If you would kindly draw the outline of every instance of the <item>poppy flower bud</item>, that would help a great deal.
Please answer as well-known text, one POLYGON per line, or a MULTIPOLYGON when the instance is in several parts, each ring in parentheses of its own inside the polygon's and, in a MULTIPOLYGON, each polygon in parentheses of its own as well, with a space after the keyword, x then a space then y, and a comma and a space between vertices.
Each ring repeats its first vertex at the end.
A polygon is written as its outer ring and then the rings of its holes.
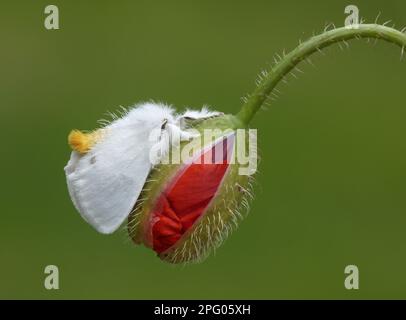
POLYGON ((236 159, 236 151, 239 143, 249 144, 249 140, 243 135, 245 141, 237 141, 237 129, 242 127, 237 119, 230 115, 222 115, 217 117, 205 119, 190 127, 198 131, 200 135, 190 142, 183 142, 179 147, 173 146, 181 155, 195 141, 199 147, 189 158, 179 164, 159 164, 151 172, 132 213, 129 217, 128 224, 129 233, 135 243, 141 243, 153 249, 161 259, 171 263, 178 263, 197 262, 206 258, 208 254, 219 246, 238 225, 248 208, 248 201, 251 194, 251 175, 241 174, 240 165, 236 159), (202 138, 208 136, 205 132, 211 132, 212 140, 202 138))

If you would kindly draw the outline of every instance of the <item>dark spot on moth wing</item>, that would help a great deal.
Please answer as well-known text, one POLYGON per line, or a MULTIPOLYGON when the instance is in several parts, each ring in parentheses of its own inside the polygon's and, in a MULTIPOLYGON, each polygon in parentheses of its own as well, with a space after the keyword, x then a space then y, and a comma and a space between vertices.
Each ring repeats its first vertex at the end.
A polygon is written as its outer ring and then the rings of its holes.
POLYGON ((168 119, 164 119, 162 125, 161 126, 161 130, 164 130, 168 122, 168 119))
POLYGON ((96 156, 92 156, 90 159, 90 164, 95 164, 96 162, 96 156))

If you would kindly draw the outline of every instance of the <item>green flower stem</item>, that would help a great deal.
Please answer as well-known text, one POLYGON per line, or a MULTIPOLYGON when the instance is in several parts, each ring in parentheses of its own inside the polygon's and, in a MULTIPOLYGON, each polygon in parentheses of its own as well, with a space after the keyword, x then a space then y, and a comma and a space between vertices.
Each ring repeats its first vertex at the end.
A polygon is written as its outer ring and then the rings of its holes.
POLYGON ((278 83, 302 61, 314 53, 319 51, 324 48, 333 44, 356 38, 372 38, 381 39, 400 46, 402 49, 402 56, 406 45, 406 34, 392 28, 381 25, 373 24, 360 24, 355 28, 343 27, 328 31, 313 37, 301 44, 292 51, 283 57, 264 78, 242 107, 236 117, 246 125, 248 125, 256 113, 269 96, 278 83))

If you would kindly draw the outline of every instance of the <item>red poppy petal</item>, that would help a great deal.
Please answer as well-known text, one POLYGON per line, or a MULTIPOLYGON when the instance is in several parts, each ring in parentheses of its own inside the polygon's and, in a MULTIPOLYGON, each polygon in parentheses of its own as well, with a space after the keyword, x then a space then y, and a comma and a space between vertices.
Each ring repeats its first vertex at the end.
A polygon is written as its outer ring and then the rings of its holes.
POLYGON ((190 228, 203 213, 215 195, 227 170, 229 165, 228 161, 231 151, 227 142, 230 138, 230 136, 218 142, 228 146, 222 148, 221 157, 222 163, 203 163, 205 159, 210 159, 210 155, 214 160, 216 150, 215 145, 200 156, 201 163, 193 163, 188 165, 165 191, 161 194, 153 211, 154 222, 152 227, 153 245, 153 249, 159 253, 166 250, 178 241, 183 234, 190 228))

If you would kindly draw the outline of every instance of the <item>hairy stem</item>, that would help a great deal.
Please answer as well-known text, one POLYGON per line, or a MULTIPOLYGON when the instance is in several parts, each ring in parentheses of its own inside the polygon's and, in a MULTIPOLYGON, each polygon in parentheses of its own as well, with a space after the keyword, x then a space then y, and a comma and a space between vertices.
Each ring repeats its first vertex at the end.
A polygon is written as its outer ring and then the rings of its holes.
POLYGON ((261 106, 267 99, 279 82, 301 62, 314 53, 326 47, 338 42, 349 40, 356 38, 372 38, 381 39, 400 46, 402 49, 402 56, 406 45, 406 34, 392 28, 381 25, 373 24, 361 24, 356 27, 343 27, 328 31, 313 37, 301 44, 292 51, 283 57, 264 78, 242 107, 237 116, 244 124, 248 125, 257 111, 259 110, 261 106))

